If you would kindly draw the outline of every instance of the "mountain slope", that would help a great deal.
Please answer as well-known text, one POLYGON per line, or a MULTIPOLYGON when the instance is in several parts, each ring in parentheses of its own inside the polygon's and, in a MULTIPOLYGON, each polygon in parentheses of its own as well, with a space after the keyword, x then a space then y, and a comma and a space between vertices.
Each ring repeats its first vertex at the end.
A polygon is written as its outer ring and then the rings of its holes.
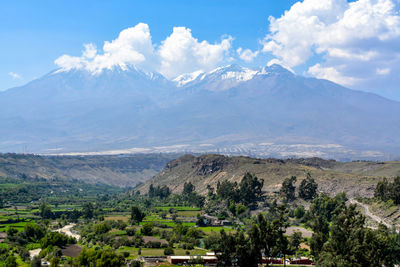
POLYGON ((246 172, 250 172, 254 174, 259 178, 264 179, 264 190, 270 193, 278 192, 281 184, 284 179, 293 175, 297 177, 297 187, 305 176, 309 172, 319 185, 319 191, 334 194, 342 192, 346 192, 349 197, 363 196, 364 197, 372 197, 377 182, 383 177, 392 177, 400 172, 400 162, 355 162, 343 163, 331 160, 325 160, 317 158, 301 159, 289 159, 285 160, 273 159, 261 159, 246 157, 229 157, 221 155, 209 154, 197 157, 190 155, 185 155, 168 163, 166 167, 158 174, 143 185, 139 186, 137 189, 144 193, 148 192, 149 185, 160 186, 167 185, 174 193, 180 193, 183 189, 184 182, 190 182, 195 185, 196 191, 203 194, 207 193, 207 184, 215 188, 217 183, 226 180, 233 182, 239 182, 246 172))
POLYGON ((37 177, 48 179, 53 179, 57 178, 66 180, 77 179, 87 183, 102 183, 117 186, 134 186, 149 179, 156 174, 171 160, 179 156, 176 154, 148 154, 105 156, 45 156, 14 154, 0 154, 0 177, 8 178, 21 177, 27 176, 33 178, 37 177))
POLYGON ((280 157, 293 156, 318 156, 326 158, 349 159, 390 158, 400 153, 400 143, 398 136, 400 129, 400 103, 383 98, 373 94, 350 90, 328 81, 298 76, 277 65, 253 70, 231 65, 206 73, 188 74, 171 81, 155 73, 147 73, 135 68, 106 70, 97 74, 81 70, 55 71, 22 87, 10 89, 0 94, 0 151, 16 151, 42 153, 91 152, 132 148, 137 151, 167 152, 172 151, 215 152, 249 154, 280 157))

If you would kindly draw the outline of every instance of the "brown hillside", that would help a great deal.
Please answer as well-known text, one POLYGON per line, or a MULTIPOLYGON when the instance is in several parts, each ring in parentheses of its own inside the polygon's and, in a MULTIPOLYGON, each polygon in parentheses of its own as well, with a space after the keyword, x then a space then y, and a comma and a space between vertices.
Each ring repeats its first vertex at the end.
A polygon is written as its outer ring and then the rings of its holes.
POLYGON ((140 182, 144 182, 155 175, 172 159, 179 156, 176 154, 142 154, 120 155, 86 156, 46 156, 19 154, 10 154, 0 154, 0 177, 37 177, 49 179, 57 178, 70 180, 71 179, 77 179, 89 183, 103 183, 116 186, 134 186, 140 182))
POLYGON ((280 187, 282 180, 293 175, 298 177, 297 183, 299 184, 309 171, 318 183, 320 191, 335 194, 343 191, 347 193, 349 197, 364 196, 369 197, 373 195, 373 191, 378 180, 385 176, 390 177, 400 174, 400 162, 356 162, 342 163, 331 160, 325 160, 317 158, 301 159, 288 159, 284 160, 276 159, 260 159, 245 157, 231 157, 220 155, 208 154, 197 157, 190 155, 185 155, 175 160, 170 161, 164 169, 157 175, 138 188, 143 193, 147 193, 149 185, 168 185, 173 192, 178 193, 182 191, 184 182, 192 182, 195 186, 197 192, 204 194, 208 184, 215 188, 218 181, 227 180, 239 182, 246 172, 250 172, 254 174, 259 178, 264 179, 264 190, 268 192, 278 191, 280 187))

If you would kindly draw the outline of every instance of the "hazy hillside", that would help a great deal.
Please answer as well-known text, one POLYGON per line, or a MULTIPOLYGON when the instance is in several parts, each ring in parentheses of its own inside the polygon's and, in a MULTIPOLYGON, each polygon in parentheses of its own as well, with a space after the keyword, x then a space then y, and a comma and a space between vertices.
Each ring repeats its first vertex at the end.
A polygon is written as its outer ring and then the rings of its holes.
POLYGON ((254 155, 261 157, 317 157, 341 159, 394 159, 398 153, 400 145, 397 137, 400 130, 400 103, 369 93, 351 90, 328 81, 298 76, 278 65, 251 70, 233 64, 207 73, 198 73, 171 81, 156 73, 148 73, 132 67, 125 70, 118 68, 103 71, 95 74, 84 70, 54 71, 21 87, 10 89, 0 93, 0 152, 30 152, 48 154, 74 152, 98 152, 130 149, 135 152, 190 152, 201 153, 220 152, 229 154, 254 155))
POLYGON ((20 177, 24 176, 45 178, 50 179, 54 178, 69 179, 78 179, 90 183, 94 183, 99 182, 111 185, 122 186, 134 186, 149 179, 156 174, 171 160, 179 156, 175 154, 146 154, 128 155, 106 156, 43 156, 15 154, 0 154, 0 177, 20 177))
POLYGON ((230 157, 219 155, 210 154, 197 157, 190 155, 185 155, 168 163, 168 165, 156 176, 150 180, 144 185, 138 188, 143 192, 147 192, 149 184, 160 185, 166 185, 170 187, 173 192, 182 192, 184 182, 192 182, 195 186, 197 191, 201 193, 205 193, 207 184, 215 188, 218 181, 227 180, 239 182, 246 172, 250 172, 255 174, 260 178, 264 179, 264 190, 271 192, 279 191, 280 186, 283 179, 294 175, 298 177, 298 185, 305 176, 308 171, 318 181, 320 192, 337 193, 344 191, 351 197, 358 196, 371 197, 377 181, 383 176, 392 177, 396 175, 400 175, 400 162, 353 162, 343 163, 331 160, 325 160, 317 158, 301 159, 289 159, 285 160, 273 159, 260 159, 245 157, 230 157))

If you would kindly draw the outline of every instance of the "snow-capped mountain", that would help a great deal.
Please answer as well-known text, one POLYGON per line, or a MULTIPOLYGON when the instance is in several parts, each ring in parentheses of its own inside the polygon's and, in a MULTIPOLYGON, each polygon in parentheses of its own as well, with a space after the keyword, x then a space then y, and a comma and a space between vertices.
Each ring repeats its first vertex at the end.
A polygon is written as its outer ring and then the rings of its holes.
MULTIPOLYGON (((262 155, 265 146, 256 144, 274 144, 276 149, 296 144, 304 144, 317 152, 326 147, 342 147, 344 151, 376 151, 370 153, 397 154, 400 149, 400 103, 383 98, 373 94, 350 90, 328 81, 298 76, 278 65, 253 70, 235 65, 231 65, 208 72, 197 72, 180 76, 171 81, 164 78, 161 74, 143 71, 134 67, 113 69, 95 73, 84 70, 56 70, 23 86, 5 91, 0 94, 0 151, 55 153, 134 149, 128 151, 156 151, 171 147, 175 151, 224 151, 236 147, 242 152, 248 149, 262 155)), ((319 156, 329 157, 333 156, 327 152, 319 156)))
POLYGON ((221 67, 217 68, 209 72, 205 72, 197 71, 192 73, 186 74, 179 76, 174 80, 180 88, 181 86, 188 87, 199 86, 211 91, 221 91, 229 89, 233 87, 242 82, 250 80, 256 75, 262 73, 257 70, 253 70, 236 65, 227 65, 229 66, 221 67))

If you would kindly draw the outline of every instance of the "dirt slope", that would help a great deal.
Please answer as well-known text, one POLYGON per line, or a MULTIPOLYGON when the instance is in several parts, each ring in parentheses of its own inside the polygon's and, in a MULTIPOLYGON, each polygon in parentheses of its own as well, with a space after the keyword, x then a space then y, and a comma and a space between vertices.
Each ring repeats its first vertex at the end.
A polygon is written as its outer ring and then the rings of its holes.
POLYGON ((289 159, 285 160, 275 159, 260 159, 245 157, 230 157, 221 155, 209 154, 197 157, 190 155, 185 155, 168 163, 166 167, 157 175, 138 188, 142 193, 146 193, 150 184, 159 185, 166 185, 170 187, 173 192, 181 192, 183 188, 183 183, 190 181, 195 185, 197 192, 205 193, 208 184, 215 188, 218 181, 226 180, 239 182, 246 172, 250 172, 265 180, 263 189, 269 192, 278 192, 283 179, 292 175, 297 176, 297 184, 300 184, 301 180, 305 178, 307 172, 311 173, 318 183, 320 192, 325 192, 331 194, 335 194, 343 191, 347 193, 349 197, 353 197, 362 196, 369 197, 373 195, 373 191, 378 180, 384 176, 391 177, 400 172, 400 163, 396 162, 380 163, 382 162, 360 162, 342 163, 331 160, 325 160, 317 158, 303 159, 289 159))

